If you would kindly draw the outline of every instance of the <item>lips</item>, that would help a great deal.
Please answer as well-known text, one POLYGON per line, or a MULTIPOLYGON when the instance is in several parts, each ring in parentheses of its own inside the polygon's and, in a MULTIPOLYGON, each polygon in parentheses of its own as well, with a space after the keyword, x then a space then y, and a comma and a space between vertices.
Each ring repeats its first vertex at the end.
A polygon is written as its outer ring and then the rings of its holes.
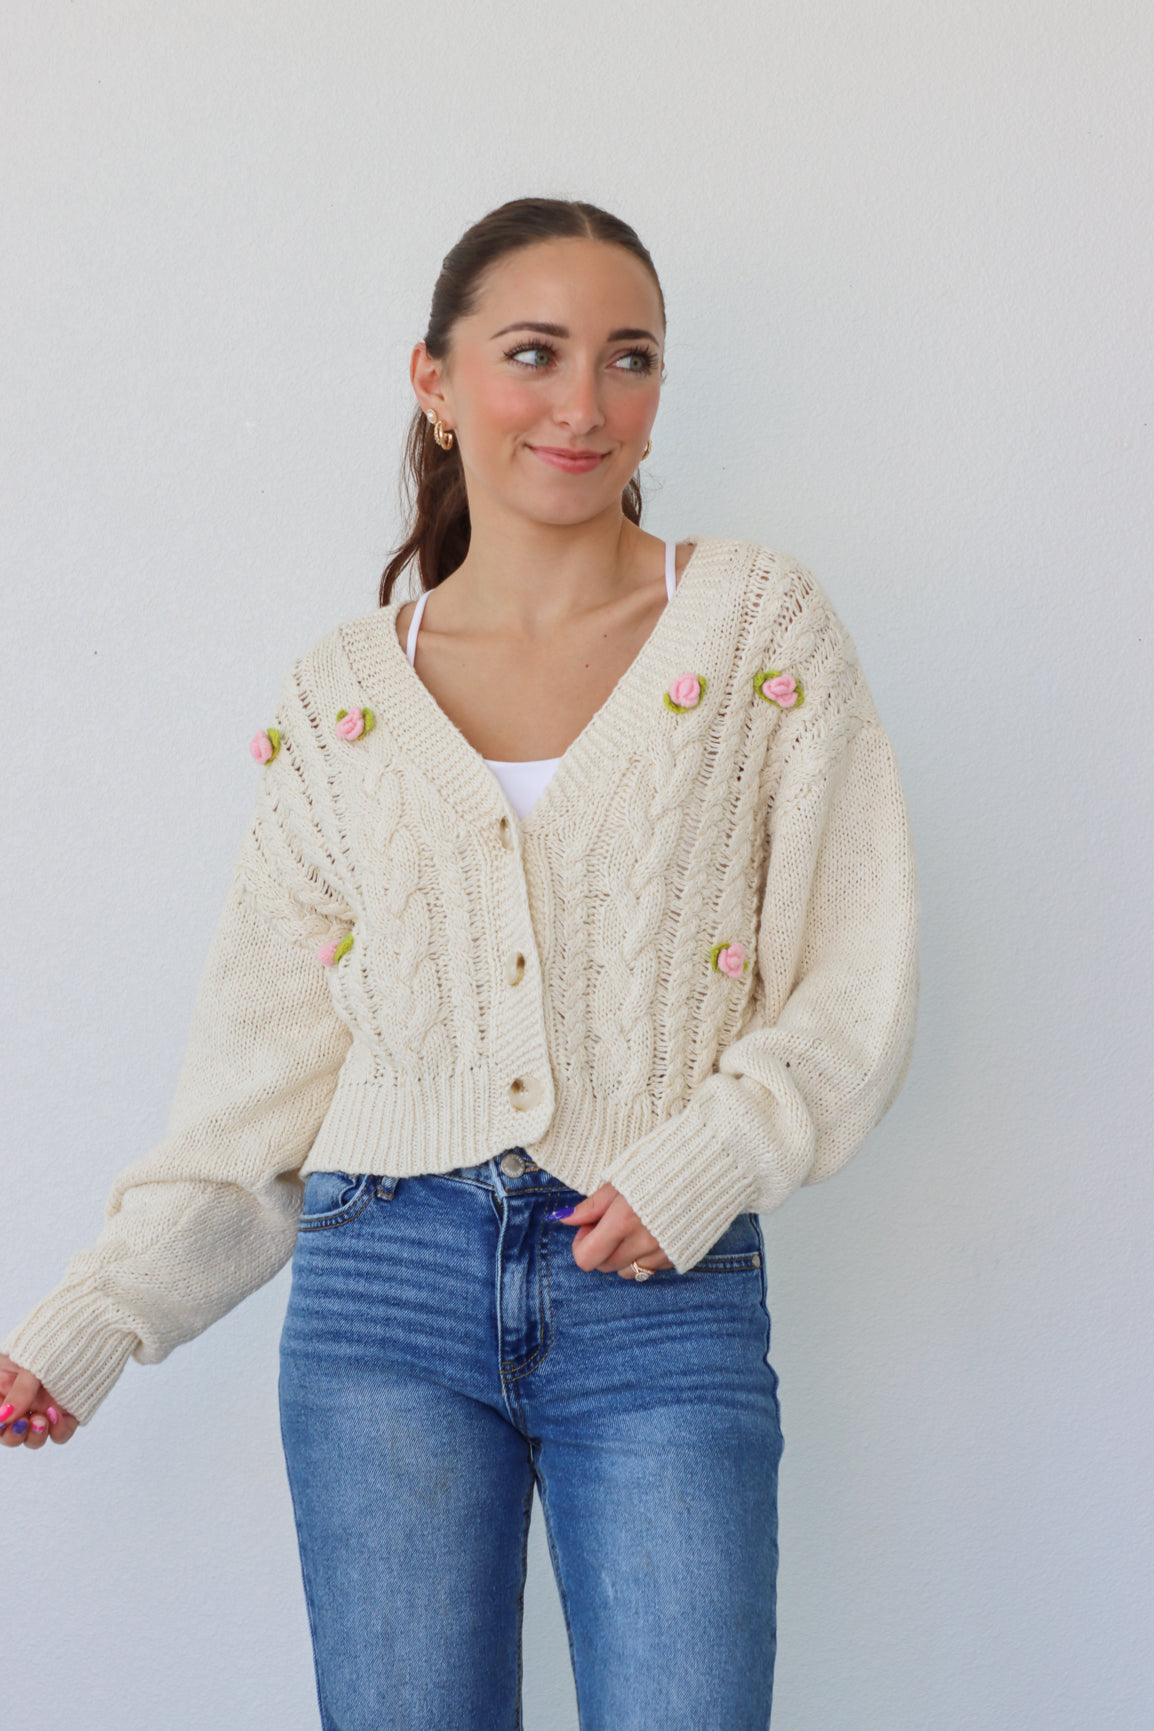
POLYGON ((608 453, 570 450, 546 447, 530 447, 528 448, 543 461, 565 472, 579 474, 587 473, 598 466, 608 453))

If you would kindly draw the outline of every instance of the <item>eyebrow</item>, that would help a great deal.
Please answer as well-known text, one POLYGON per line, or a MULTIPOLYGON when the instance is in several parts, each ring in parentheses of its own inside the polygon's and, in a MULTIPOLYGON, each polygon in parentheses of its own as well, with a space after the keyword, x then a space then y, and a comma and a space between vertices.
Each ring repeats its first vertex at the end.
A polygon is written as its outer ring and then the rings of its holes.
MULTIPOLYGON (((551 323, 527 321, 521 321, 504 327, 493 334, 491 340, 513 331, 528 331, 565 338, 570 334, 567 327, 551 323)), ((622 327, 609 332, 607 340, 611 341, 646 338, 659 346, 657 337, 646 329, 622 327)))

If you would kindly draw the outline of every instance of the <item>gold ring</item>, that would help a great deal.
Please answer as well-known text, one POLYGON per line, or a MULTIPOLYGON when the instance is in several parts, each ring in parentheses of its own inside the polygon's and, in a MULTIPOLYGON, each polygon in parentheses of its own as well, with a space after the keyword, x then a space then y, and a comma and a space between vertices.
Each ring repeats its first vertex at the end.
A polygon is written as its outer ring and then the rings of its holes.
POLYGON ((640 1266, 636 1260, 633 1260, 630 1265, 634 1272, 634 1278, 639 1281, 644 1281, 651 1277, 655 1270, 640 1266))

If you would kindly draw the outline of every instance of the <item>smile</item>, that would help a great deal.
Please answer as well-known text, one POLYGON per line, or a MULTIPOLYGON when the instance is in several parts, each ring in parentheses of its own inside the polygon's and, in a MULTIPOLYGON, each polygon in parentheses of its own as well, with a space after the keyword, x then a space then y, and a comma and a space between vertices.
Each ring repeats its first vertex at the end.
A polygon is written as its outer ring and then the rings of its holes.
POLYGON ((585 452, 569 452, 553 448, 528 446, 530 450, 543 461, 565 472, 579 474, 588 472, 598 466, 609 453, 585 452))

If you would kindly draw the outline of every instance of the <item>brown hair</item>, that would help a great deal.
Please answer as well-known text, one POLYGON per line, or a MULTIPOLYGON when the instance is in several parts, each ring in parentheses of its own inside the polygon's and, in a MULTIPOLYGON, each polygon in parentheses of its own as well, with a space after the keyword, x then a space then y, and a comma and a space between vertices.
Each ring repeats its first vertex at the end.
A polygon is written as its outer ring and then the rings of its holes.
MULTIPOLYGON (((502 256, 535 243, 556 238, 589 238, 625 247, 644 264, 653 277, 665 319, 664 297, 651 256, 633 229, 621 219, 590 203, 546 198, 522 198, 504 203, 470 226, 445 257, 434 288, 425 344, 430 355, 440 361, 448 355, 452 327, 475 308, 486 270, 502 256)), ((408 515, 407 534, 385 567, 380 586, 380 605, 387 605, 398 577, 415 556, 423 589, 432 589, 463 562, 470 542, 469 510, 458 442, 446 453, 436 444, 431 424, 418 406, 410 424, 403 453, 402 488, 408 515)), ((643 500, 637 474, 622 492, 622 512, 633 524, 640 524, 643 500)))

